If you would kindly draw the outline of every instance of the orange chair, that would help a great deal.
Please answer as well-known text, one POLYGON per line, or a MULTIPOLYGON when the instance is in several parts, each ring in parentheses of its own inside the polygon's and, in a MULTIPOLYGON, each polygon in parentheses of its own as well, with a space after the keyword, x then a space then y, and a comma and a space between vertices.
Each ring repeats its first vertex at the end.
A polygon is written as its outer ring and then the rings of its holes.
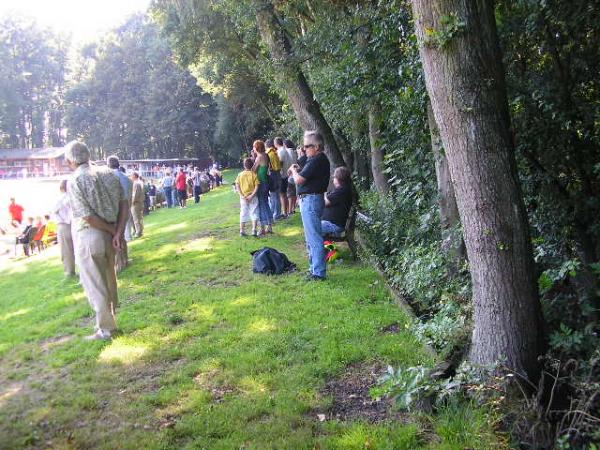
POLYGON ((42 225, 38 230, 33 239, 31 243, 31 249, 37 248, 38 252, 39 254, 43 248, 43 244, 42 240, 46 229, 46 225, 42 225))

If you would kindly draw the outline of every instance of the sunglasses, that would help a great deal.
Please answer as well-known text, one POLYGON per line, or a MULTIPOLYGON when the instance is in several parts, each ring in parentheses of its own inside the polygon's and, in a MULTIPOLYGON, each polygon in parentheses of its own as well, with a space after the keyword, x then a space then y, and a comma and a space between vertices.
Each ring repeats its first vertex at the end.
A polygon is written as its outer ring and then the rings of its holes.
POLYGON ((307 144, 309 145, 304 145, 304 148, 305 150, 310 148, 314 148, 317 146, 314 144, 307 144))

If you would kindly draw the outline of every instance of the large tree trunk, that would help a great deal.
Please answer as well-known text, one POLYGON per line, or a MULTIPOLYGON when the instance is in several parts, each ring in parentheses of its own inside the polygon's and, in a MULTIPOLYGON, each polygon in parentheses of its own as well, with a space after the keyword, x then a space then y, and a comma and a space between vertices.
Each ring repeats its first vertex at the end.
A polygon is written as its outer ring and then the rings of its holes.
POLYGON ((378 192, 383 195, 387 195, 389 191, 389 184, 385 173, 384 172, 385 167, 384 162, 384 152, 382 144, 381 131, 382 124, 381 109, 379 104, 374 101, 369 105, 368 114, 369 136, 371 155, 371 168, 375 186, 378 192))
POLYGON ((527 220, 518 178, 514 153, 509 133, 509 118, 505 86, 492 0, 413 0, 414 17, 427 88, 448 161, 464 232, 473 285, 474 325, 470 358, 473 362, 488 365, 502 361, 512 370, 536 380, 539 374, 538 356, 543 352, 542 320, 527 220))
POLYGON ((292 54, 291 45, 275 13, 273 5, 269 2, 257 1, 258 9, 256 15, 257 21, 262 37, 268 48, 275 68, 275 74, 283 85, 296 116, 302 128, 306 130, 317 130, 324 137, 324 150, 332 164, 332 168, 345 165, 344 160, 336 142, 331 128, 325 119, 298 62, 292 54))
POLYGON ((434 156, 438 193, 438 200, 442 238, 442 251, 449 255, 450 263, 448 269, 451 277, 457 274, 466 257, 466 251, 462 234, 457 234, 457 229, 460 223, 460 219, 448 163, 443 147, 437 124, 430 104, 428 104, 427 110, 432 150, 434 156))

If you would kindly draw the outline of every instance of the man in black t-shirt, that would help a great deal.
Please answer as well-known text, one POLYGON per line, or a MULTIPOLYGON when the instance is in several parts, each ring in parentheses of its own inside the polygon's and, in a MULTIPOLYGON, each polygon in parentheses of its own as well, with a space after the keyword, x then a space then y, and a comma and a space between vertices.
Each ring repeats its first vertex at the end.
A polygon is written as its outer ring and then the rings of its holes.
POLYGON ((325 208, 322 216, 321 227, 323 236, 331 235, 338 236, 344 231, 352 203, 350 171, 345 167, 337 167, 334 172, 334 185, 335 189, 325 194, 324 198, 325 202, 325 208))
POLYGON ((330 174, 330 164, 327 156, 323 153, 324 143, 322 136, 317 131, 306 131, 304 137, 304 148, 308 157, 306 163, 302 169, 296 164, 292 165, 290 170, 297 187, 297 194, 301 201, 300 207, 304 230, 307 249, 309 256, 310 269, 309 280, 324 280, 326 276, 326 264, 321 225, 321 217, 325 206, 324 195, 328 187, 330 174))

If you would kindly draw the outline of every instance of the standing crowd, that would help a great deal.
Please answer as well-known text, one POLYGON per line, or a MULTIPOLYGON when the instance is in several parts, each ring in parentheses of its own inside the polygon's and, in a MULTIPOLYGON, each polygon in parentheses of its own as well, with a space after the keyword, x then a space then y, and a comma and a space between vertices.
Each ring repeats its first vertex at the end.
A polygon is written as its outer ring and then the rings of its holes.
POLYGON ((304 144, 296 149, 290 140, 277 137, 273 140, 255 140, 251 155, 243 161, 244 170, 236 178, 235 187, 240 197, 240 236, 244 237, 248 235, 245 227, 249 221, 252 226, 252 236, 258 237, 274 233, 273 226, 276 221, 286 218, 295 213, 297 204, 299 204, 304 230, 310 266, 307 276, 308 280, 324 280, 326 276, 326 264, 324 244, 324 236, 343 233, 352 203, 351 179, 349 170, 345 167, 337 167, 334 172, 333 189, 327 193, 330 180, 330 163, 324 152, 324 140, 317 131, 307 131, 304 135, 304 144))
MULTIPOLYGON (((165 172, 157 187, 152 181, 146 185, 136 171, 128 178, 115 155, 107 158, 107 166, 96 165, 90 161, 90 151, 84 143, 73 141, 65 147, 65 159, 74 172, 69 180, 60 183, 61 196, 53 211, 57 225, 56 230, 66 277, 73 277, 78 269, 80 281, 96 316, 95 332, 86 339, 110 339, 117 330, 115 318, 118 305, 117 273, 128 264, 127 242, 136 237, 142 237, 144 232, 144 214, 166 202, 168 209, 176 205, 186 209, 188 196, 192 196, 199 204, 201 193, 222 182, 221 174, 214 165, 207 173, 194 168, 179 167, 165 172)), ((337 234, 343 231, 352 201, 350 173, 344 166, 334 170, 333 190, 327 192, 330 180, 330 163, 324 152, 324 140, 318 132, 309 131, 304 134, 304 144, 295 151, 292 141, 281 139, 254 142, 251 156, 243 160, 244 170, 236 177, 235 187, 240 197, 240 236, 246 236, 245 223, 252 222, 252 236, 258 237, 274 233, 273 224, 294 214, 299 203, 310 264, 308 280, 323 280, 327 277, 323 233, 337 234)), ((23 222, 23 209, 13 199, 9 209, 14 226, 23 222)))
POLYGON ((216 164, 206 171, 201 172, 198 168, 186 167, 165 168, 164 174, 156 186, 152 180, 146 183, 136 170, 128 177, 117 156, 108 156, 106 166, 97 165, 90 161, 90 151, 84 143, 74 141, 65 146, 65 159, 74 172, 69 180, 63 180, 60 185, 61 195, 52 211, 52 220, 46 215, 46 222, 35 223, 33 218, 23 219, 24 208, 11 199, 9 210, 12 226, 16 228, 23 226, 15 244, 23 244, 25 254, 29 257, 30 245, 44 229, 58 241, 66 279, 75 277, 78 270, 80 282, 96 315, 95 332, 86 338, 91 340, 111 338, 117 330, 115 318, 118 300, 116 275, 129 263, 127 243, 135 238, 141 238, 144 233, 144 216, 164 204, 170 208, 177 204, 185 209, 188 196, 193 195, 196 203, 200 203, 200 195, 223 182, 216 164), (175 192, 176 200, 172 199, 175 192))

